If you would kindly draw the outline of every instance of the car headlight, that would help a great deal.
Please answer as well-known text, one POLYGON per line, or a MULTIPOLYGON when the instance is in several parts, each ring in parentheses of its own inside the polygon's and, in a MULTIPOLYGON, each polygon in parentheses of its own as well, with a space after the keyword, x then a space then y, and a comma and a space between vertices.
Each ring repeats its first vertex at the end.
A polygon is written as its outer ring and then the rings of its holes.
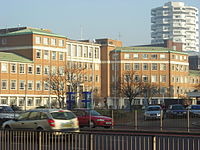
POLYGON ((98 119, 95 121, 104 121, 104 119, 98 119))

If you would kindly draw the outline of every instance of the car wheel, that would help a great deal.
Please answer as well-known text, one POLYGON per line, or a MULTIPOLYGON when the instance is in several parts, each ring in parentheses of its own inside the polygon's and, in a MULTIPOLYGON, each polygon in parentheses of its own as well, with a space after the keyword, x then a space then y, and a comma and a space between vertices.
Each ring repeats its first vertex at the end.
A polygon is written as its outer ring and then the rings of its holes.
POLYGON ((10 130, 11 128, 11 127, 7 125, 6 127, 5 125, 5 130, 10 130))
POLYGON ((90 121, 89 123, 89 127, 94 128, 95 128, 95 124, 94 121, 90 121))

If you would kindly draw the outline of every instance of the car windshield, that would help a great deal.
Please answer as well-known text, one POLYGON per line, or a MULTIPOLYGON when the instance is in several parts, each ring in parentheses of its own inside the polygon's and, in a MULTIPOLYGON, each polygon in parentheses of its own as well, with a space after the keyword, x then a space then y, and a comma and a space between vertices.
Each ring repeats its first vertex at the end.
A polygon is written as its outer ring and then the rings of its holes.
POLYGON ((67 120, 72 119, 77 117, 73 114, 75 113, 69 112, 52 112, 51 114, 54 119, 65 120, 67 120))
POLYGON ((91 114, 91 116, 101 116, 101 114, 94 110, 89 110, 86 112, 91 114))
POLYGON ((173 106, 172 109, 175 110, 184 110, 185 108, 184 107, 180 105, 181 106, 173 106))
POLYGON ((160 107, 150 107, 146 110, 151 111, 159 111, 160 109, 160 107))
POLYGON ((191 109, 198 110, 200 110, 200 105, 195 105, 197 106, 192 106, 191 109))
POLYGON ((0 106, 0 111, 1 113, 6 112, 10 113, 14 112, 12 108, 9 106, 0 106))

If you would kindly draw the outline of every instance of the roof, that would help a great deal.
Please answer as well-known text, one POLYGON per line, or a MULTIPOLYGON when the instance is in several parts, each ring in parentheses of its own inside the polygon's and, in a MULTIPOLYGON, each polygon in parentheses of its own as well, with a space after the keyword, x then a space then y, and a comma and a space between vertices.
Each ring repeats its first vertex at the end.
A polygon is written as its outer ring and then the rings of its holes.
POLYGON ((0 34, 0 36, 12 36, 19 35, 32 34, 36 34, 50 36, 57 37, 66 38, 65 36, 59 35, 51 32, 47 30, 35 28, 25 28, 27 29, 17 30, 19 31, 9 32, 4 34, 0 34))
POLYGON ((150 52, 148 53, 157 52, 161 52, 165 53, 167 52, 176 53, 183 54, 187 54, 186 52, 182 52, 173 50, 168 48, 162 47, 116 47, 116 49, 112 51, 117 52, 150 52))
POLYGON ((196 70, 189 70, 189 75, 194 76, 200 76, 200 71, 196 70))
POLYGON ((1 52, 0 53, 0 61, 3 61, 16 62, 29 63, 33 63, 33 61, 24 57, 13 53, 1 52))

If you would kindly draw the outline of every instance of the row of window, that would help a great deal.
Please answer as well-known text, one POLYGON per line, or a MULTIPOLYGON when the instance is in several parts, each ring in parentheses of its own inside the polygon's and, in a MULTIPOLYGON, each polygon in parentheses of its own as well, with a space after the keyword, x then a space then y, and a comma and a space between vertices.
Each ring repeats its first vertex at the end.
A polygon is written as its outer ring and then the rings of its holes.
POLYGON ((37 49, 36 52, 36 58, 39 59, 48 59, 46 60, 50 59, 50 55, 51 53, 51 59, 53 60, 57 60, 58 55, 59 56, 59 60, 62 60, 60 61, 64 60, 64 52, 59 52, 53 51, 50 53, 50 51, 46 50, 43 51, 39 49, 37 49), (60 54, 57 54, 58 53, 60 54))
MULTIPOLYGON (((143 59, 166 59, 166 55, 164 54, 139 54, 135 53, 137 54, 124 54, 124 59, 139 59, 141 57, 143 59), (139 56, 140 55, 142 56, 139 56)), ((187 60, 187 56, 177 55, 173 54, 172 57, 172 59, 181 60, 187 60)))
MULTIPOLYGON (((11 63, 10 65, 10 73, 17 73, 18 71, 18 67, 19 67, 19 73, 21 74, 25 74, 26 72, 26 66, 28 70, 27 71, 28 74, 33 74, 34 72, 34 65, 32 64, 27 64, 29 65, 23 64, 19 64, 19 66, 16 65, 18 64, 14 63, 11 63)), ((71 66, 76 67, 81 69, 85 68, 86 69, 93 69, 94 65, 91 63, 80 63, 68 62, 67 67, 71 68, 69 67, 71 66)), ((51 69, 52 74, 56 74, 58 70, 61 75, 65 75, 64 74, 65 67, 63 66, 58 67, 56 66, 52 66, 51 69)), ((1 72, 3 73, 7 73, 9 72, 8 69, 8 63, 1 63, 1 72)), ((42 65, 35 65, 35 72, 37 75, 41 75, 42 73, 42 65)), ((50 66, 46 66, 48 65, 44 66, 43 67, 44 71, 43 72, 44 75, 48 75, 50 70, 50 66)), ((99 65, 97 64, 95 64, 95 70, 99 70, 99 65)))
POLYGON ((47 45, 56 46, 64 47, 65 46, 64 42, 65 44, 65 40, 60 39, 50 38, 45 37, 43 38, 38 36, 36 37, 35 38, 35 43, 38 44, 42 44, 43 42, 43 45, 47 45))

